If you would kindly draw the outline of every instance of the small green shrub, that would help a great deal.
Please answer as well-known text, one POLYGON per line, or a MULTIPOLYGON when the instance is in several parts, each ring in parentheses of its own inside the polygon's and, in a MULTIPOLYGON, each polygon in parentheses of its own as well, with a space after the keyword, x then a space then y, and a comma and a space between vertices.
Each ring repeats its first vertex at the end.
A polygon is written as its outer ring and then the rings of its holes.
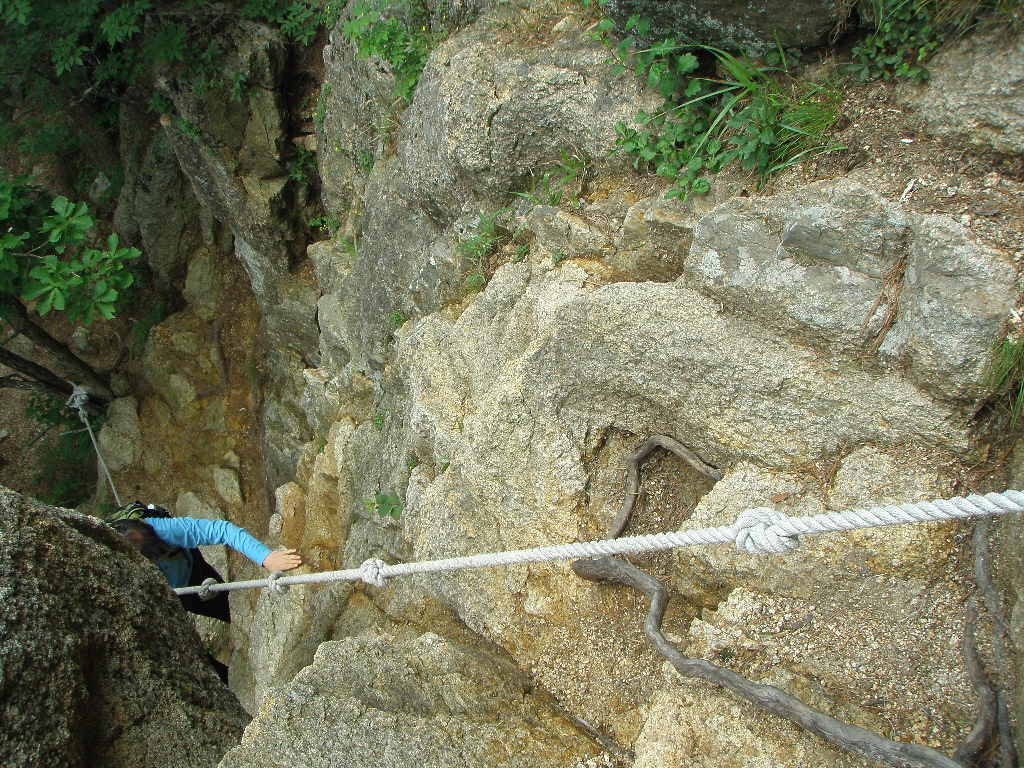
POLYGON ((989 399, 1005 404, 1009 412, 1011 427, 1016 426, 1024 409, 1024 337, 1005 338, 996 346, 988 373, 989 399))
POLYGON ((248 81, 248 75, 244 73, 235 73, 231 79, 230 96, 233 101, 240 102, 244 101, 248 93, 249 84, 248 81))
POLYGON ((303 147, 295 146, 295 158, 290 162, 288 175, 290 179, 300 184, 306 184, 311 182, 316 175, 317 170, 316 161, 316 153, 303 147))
POLYGON ((344 6, 344 2, 323 2, 319 0, 247 0, 241 11, 243 17, 265 22, 278 26, 288 39, 304 45, 310 44, 322 25, 330 29, 336 23, 344 6))
POLYGON ((326 215, 309 220, 308 225, 312 228, 321 232, 333 235, 341 226, 341 218, 335 215, 326 215))
POLYGON ((544 171, 533 184, 530 192, 514 193, 518 196, 531 201, 536 205, 560 206, 565 199, 574 207, 580 207, 580 194, 589 170, 588 163, 577 153, 570 153, 563 149, 561 153, 561 160, 553 167, 544 171))
POLYGON ((54 311, 66 311, 73 322, 91 323, 100 315, 109 319, 114 316, 118 304, 135 279, 127 264, 142 255, 138 249, 121 247, 118 235, 110 234, 103 243, 96 234, 96 223, 86 203, 75 203, 62 196, 53 199, 47 209, 41 193, 31 187, 26 177, 11 177, 0 171, 0 293, 35 302, 35 311, 42 316, 54 311))
POLYGON ((376 56, 388 62, 395 80, 395 98, 405 103, 409 103, 434 43, 434 38, 429 29, 430 10, 419 0, 400 0, 389 4, 384 0, 371 0, 371 2, 357 2, 352 10, 351 18, 343 24, 342 31, 343 36, 356 45, 359 57, 366 58, 376 56))
POLYGON ((799 82, 789 76, 785 54, 781 49, 771 58, 776 63, 759 63, 710 46, 681 44, 671 39, 637 50, 638 40, 649 33, 649 22, 633 16, 626 25, 633 34, 614 46, 621 71, 630 66, 666 99, 655 113, 640 112, 635 120, 643 127, 636 129, 621 123, 617 127, 617 151, 632 155, 637 170, 650 170, 674 183, 666 196, 684 198, 691 194, 706 194, 710 189, 709 176, 734 163, 757 174, 761 184, 774 173, 812 155, 839 150, 844 147, 824 138, 838 117, 839 93, 821 84, 799 82), (701 75, 701 57, 714 64, 720 76, 701 75))
POLYGON ((365 150, 356 151, 355 158, 357 164, 363 172, 368 174, 374 166, 375 162, 375 158, 373 153, 365 150))
POLYGON ((862 80, 901 78, 927 80, 928 72, 924 64, 939 47, 948 33, 947 26, 935 18, 930 4, 911 0, 872 0, 871 5, 863 10, 874 28, 873 32, 852 50, 851 71, 862 80))
POLYGON ((393 329, 397 330, 403 326, 409 319, 404 313, 396 310, 388 314, 388 320, 393 329))
POLYGON ((201 143, 203 138, 201 130, 193 123, 186 119, 180 118, 174 121, 174 125, 178 132, 192 140, 201 143))
POLYGON ((500 209, 490 212, 481 212, 473 232, 456 246, 456 251, 468 260, 470 267, 464 282, 467 289, 472 291, 479 290, 486 285, 485 260, 499 245, 507 239, 507 235, 498 226, 498 218, 508 210, 500 209))
POLYGON ((149 335, 153 328, 167 317, 169 309, 167 302, 162 299, 158 299, 152 303, 144 314, 132 324, 131 333, 131 351, 134 357, 141 356, 149 335))
POLYGON ((326 118, 327 110, 327 101, 333 90, 333 85, 329 82, 325 82, 321 88, 318 96, 317 105, 314 117, 314 122, 318 127, 322 127, 326 118))
POLYGON ((372 499, 365 499, 363 502, 370 516, 376 515, 387 518, 399 519, 404 509, 400 498, 396 494, 383 492, 377 492, 372 499))

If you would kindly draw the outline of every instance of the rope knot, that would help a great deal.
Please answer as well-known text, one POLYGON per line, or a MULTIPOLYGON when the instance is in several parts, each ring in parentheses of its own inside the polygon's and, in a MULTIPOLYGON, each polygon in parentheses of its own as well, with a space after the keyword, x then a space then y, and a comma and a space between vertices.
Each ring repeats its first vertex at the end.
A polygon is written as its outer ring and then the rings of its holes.
POLYGON ((198 596, 201 601, 208 601, 213 599, 217 595, 209 589, 213 585, 219 583, 217 580, 211 577, 204 580, 200 585, 200 589, 198 593, 198 596))
POLYGON ((381 574, 381 570, 387 565, 384 561, 377 559, 368 559, 362 563, 359 569, 359 578, 365 583, 382 589, 386 583, 385 579, 381 574))
POLYGON ((281 571, 273 571, 267 579, 267 588, 271 593, 279 595, 289 592, 290 586, 285 584, 281 584, 277 581, 285 574, 281 571))
POLYGON ((786 554, 798 548, 800 539, 794 534, 787 533, 781 526, 789 519, 786 515, 766 507, 744 510, 738 517, 733 527, 736 546, 750 554, 786 554))
POLYGON ((85 411, 85 406, 89 398, 88 392, 84 388, 77 384, 73 384, 73 390, 71 395, 68 399, 66 405, 71 408, 77 411, 80 419, 85 422, 87 418, 85 411))

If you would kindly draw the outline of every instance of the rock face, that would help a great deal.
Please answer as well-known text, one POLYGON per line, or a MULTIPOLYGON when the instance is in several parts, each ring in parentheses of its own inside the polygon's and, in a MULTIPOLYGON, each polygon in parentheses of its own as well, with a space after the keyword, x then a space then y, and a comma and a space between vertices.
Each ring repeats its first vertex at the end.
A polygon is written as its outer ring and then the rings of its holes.
POLYGON ((23 768, 109 766, 116 768, 211 766, 236 742, 248 718, 231 693, 220 682, 209 665, 189 619, 157 570, 134 552, 118 534, 94 518, 40 505, 6 489, 0 489, 0 570, 4 585, 0 613, 0 662, 4 671, 2 692, 5 725, 0 736, 0 763, 23 768))
POLYGON ((428 633, 409 637, 368 634, 320 645, 312 665, 304 669, 287 685, 268 696, 240 746, 228 753, 218 768, 327 767, 343 764, 355 768, 385 765, 397 768, 449 768, 455 760, 468 768, 555 766, 571 766, 600 750, 595 743, 579 736, 572 724, 550 702, 531 692, 520 672, 508 662, 428 633), (295 736, 281 740, 283 732, 295 736))
MULTIPOLYGON (((396 311, 410 318, 434 311, 462 294, 466 265, 453 245, 471 234, 481 211, 495 210, 508 193, 529 187, 531 174, 560 160, 562 150, 576 151, 590 158, 606 157, 614 145, 616 122, 632 120, 638 107, 656 103, 643 95, 634 78, 614 78, 604 50, 577 25, 566 24, 547 47, 525 47, 496 36, 502 32, 492 19, 458 33, 435 49, 422 75, 416 94, 398 126, 393 157, 365 143, 365 126, 376 118, 382 86, 364 73, 366 63, 351 63, 357 75, 351 79, 341 64, 351 60, 350 45, 335 35, 325 53, 331 87, 324 131, 339 136, 341 152, 331 152, 321 165, 328 204, 343 217, 351 207, 345 196, 361 189, 362 199, 383 203, 367 207, 359 222, 357 251, 348 260, 344 271, 323 284, 325 295, 319 302, 322 353, 337 364, 351 361, 356 370, 380 369, 394 326, 390 319, 396 311), (374 166, 367 177, 350 156, 376 150, 374 166)), ((335 146, 335 139, 324 136, 326 146, 335 146)))
POLYGON ((838 351, 878 353, 885 362, 906 365, 915 383, 942 396, 969 398, 979 393, 986 373, 987 357, 1014 303, 1014 270, 1006 256, 973 241, 968 231, 948 218, 908 213, 858 183, 842 179, 812 184, 788 196, 734 200, 719 207, 698 223, 686 269, 687 283, 768 325, 793 331, 838 351))
POLYGON ((1024 35, 1000 30, 970 36, 949 46, 928 62, 929 82, 924 85, 903 85, 897 91, 900 101, 920 111, 929 132, 1010 154, 1024 153, 1024 35))
POLYGON ((172 289, 184 275, 185 267, 192 253, 202 240, 200 208, 186 178, 177 164, 169 139, 158 127, 155 117, 124 105, 120 114, 121 154, 125 176, 115 215, 115 229, 123 235, 137 242, 153 272, 157 285, 164 290, 172 289))
MULTIPOLYGON (((319 284, 320 368, 305 371, 302 406, 318 439, 306 446, 293 481, 278 488, 274 533, 282 544, 316 554, 319 569, 358 566, 366 557, 411 561, 601 537, 621 502, 623 462, 649 434, 669 434, 723 471, 715 485, 673 456, 658 456, 645 474, 645 503, 632 531, 731 523, 740 509, 774 502, 793 515, 946 495, 972 440, 966 411, 1013 300, 1014 272, 1005 258, 947 217, 919 215, 846 178, 819 182, 772 196, 729 199, 728 191, 680 203, 622 187, 621 166, 597 164, 598 188, 582 205, 515 204, 500 223, 516 244, 496 253, 485 289, 467 296, 459 242, 472 235, 481 212, 500 207, 573 138, 586 156, 599 157, 612 149, 615 123, 632 116, 631 86, 603 70, 603 55, 569 16, 555 24, 544 46, 516 46, 487 13, 436 49, 390 144, 382 148, 362 132, 380 112, 381 82, 365 70, 331 94, 320 145, 337 132, 343 151, 320 161, 329 198, 357 242, 334 240, 310 248, 319 284), (400 501, 398 519, 378 514, 381 495, 400 501), (373 151, 373 169, 360 166, 354 153, 373 151)), ((668 673, 638 633, 641 607, 630 594, 581 582, 561 563, 398 580, 382 589, 302 587, 283 598, 255 595, 237 603, 247 629, 234 658, 248 706, 267 702, 231 767, 291 743, 288 719, 317 733, 324 718, 392 724, 396 744, 434 733, 420 709, 411 720, 390 719, 407 686, 386 676, 367 694, 341 659, 390 669, 394 659, 381 651, 380 634, 431 631, 473 647, 494 644, 573 715, 596 726, 643 768, 683 765, 867 765, 710 687, 693 686, 668 673)), ((642 559, 673 590, 675 610, 666 627, 688 653, 721 661, 753 679, 778 685, 856 724, 952 752, 972 718, 974 700, 959 653, 965 575, 955 525, 937 525, 822 539, 782 562, 712 551, 642 559), (833 643, 831 629, 857 641, 833 643)), ((325 57, 334 78, 350 55, 336 34, 325 57)), ((288 758, 298 764, 321 747, 319 741, 288 758)), ((406 655, 404 635, 388 650, 395 659, 406 655)), ((418 750, 429 757, 438 743, 431 734, 418 750)))
POLYGON ((839 20, 840 4, 830 0, 799 0, 793 3, 782 0, 759 0, 752 2, 741 0, 715 0, 701 3, 653 0, 611 0, 607 4, 608 12, 621 23, 634 14, 652 20, 652 37, 675 37, 684 41, 734 49, 763 50, 773 48, 777 41, 787 47, 812 47, 824 44, 839 20))
MULTIPOLYGON (((631 78, 616 77, 576 11, 540 1, 511 11, 506 3, 452 3, 458 29, 432 53, 410 105, 396 113, 386 65, 358 58, 337 29, 326 48, 317 137, 326 211, 338 224, 337 236, 307 249, 308 264, 286 266, 284 237, 269 231, 281 201, 279 147, 261 143, 252 114, 230 118, 257 155, 204 156, 175 136, 175 148, 218 216, 230 221, 274 345, 262 407, 265 489, 224 458, 229 445, 212 442, 248 404, 214 395, 237 370, 221 370, 200 320, 216 317, 215 291, 203 292, 198 276, 214 263, 195 260, 194 313, 172 317, 146 354, 144 371, 172 420, 200 437, 204 490, 180 498, 240 515, 273 498, 268 541, 301 550, 311 571, 355 567, 369 557, 402 562, 601 538, 622 502, 624 462, 652 433, 672 436, 722 472, 716 483, 669 453, 656 453, 644 469, 641 499, 630 533, 730 524, 741 509, 769 504, 795 515, 945 496, 978 457, 970 413, 992 348, 1016 299, 1011 262, 948 217, 921 214, 874 191, 869 173, 802 185, 790 177, 776 194, 747 197, 740 180, 724 180, 708 197, 672 202, 614 157, 615 126, 656 101, 631 78), (488 282, 475 293, 467 288, 465 243, 486 213, 498 210, 501 242, 482 265, 488 282), (587 162, 587 185, 553 204, 535 186, 570 151, 587 162), (299 323, 285 340, 281 331, 315 305, 319 330, 299 323), (208 351, 186 376, 184 359, 196 343, 208 351)), ((647 645, 639 629, 645 605, 625 590, 583 582, 563 562, 394 580, 382 588, 345 584, 296 586, 286 595, 233 593, 232 686, 257 719, 223 766, 411 763, 546 766, 605 765, 613 753, 634 767, 795 765, 861 767, 866 764, 713 688, 680 680, 647 645)), ((820 537, 786 559, 753 558, 720 548, 636 558, 672 590, 666 630, 681 649, 782 688, 852 723, 951 752, 972 722, 975 699, 961 664, 962 612, 970 577, 961 525, 944 524, 820 537)), ((746 19, 737 10, 731 46, 775 40, 746 19)), ((792 6, 822 34, 829 7, 792 6)), ((275 84, 281 72, 273 40, 264 60, 275 84)), ((271 125, 281 126, 280 105, 265 102, 271 125)), ((683 14, 682 3, 660 3, 659 12, 683 14)), ((621 2, 616 13, 630 14, 642 4, 621 2)))

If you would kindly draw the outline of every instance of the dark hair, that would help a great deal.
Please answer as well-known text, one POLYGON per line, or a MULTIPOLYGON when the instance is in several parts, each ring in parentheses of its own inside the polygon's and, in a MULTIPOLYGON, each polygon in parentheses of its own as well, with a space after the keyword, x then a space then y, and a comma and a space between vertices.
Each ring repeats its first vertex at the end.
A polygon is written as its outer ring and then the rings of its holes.
POLYGON ((121 520, 112 523, 112 527, 126 537, 142 555, 154 562, 172 555, 176 548, 168 544, 158 536, 151 525, 141 520, 121 520))

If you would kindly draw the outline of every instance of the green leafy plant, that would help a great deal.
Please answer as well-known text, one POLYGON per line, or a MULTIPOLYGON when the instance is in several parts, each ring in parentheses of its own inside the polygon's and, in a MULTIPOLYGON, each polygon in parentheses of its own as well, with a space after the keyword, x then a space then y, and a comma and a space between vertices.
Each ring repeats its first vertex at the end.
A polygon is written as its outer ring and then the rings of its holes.
POLYGON ((384 492, 377 492, 372 499, 365 499, 363 502, 367 509, 368 514, 372 516, 375 514, 381 517, 398 520, 404 510, 401 500, 396 494, 384 492))
POLYGON ((355 238, 351 237, 343 237, 339 242, 340 246, 350 258, 356 258, 358 255, 358 244, 355 238))
POLYGON ((309 227, 325 233, 332 234, 338 230, 341 226, 341 218, 335 215, 325 215, 313 219, 308 222, 309 227))
POLYGON ((853 48, 851 71, 862 80, 901 78, 927 80, 928 72, 924 64, 939 47, 949 32, 948 26, 935 17, 933 4, 916 0, 873 0, 864 11, 874 28, 867 38, 853 48))
POLYGON ((249 89, 248 75, 244 73, 235 73, 231 79, 230 96, 233 101, 241 102, 245 100, 249 89))
POLYGON ((355 153, 355 158, 357 164, 363 172, 368 174, 372 169, 375 163, 375 158, 373 153, 365 150, 360 150, 355 153))
POLYGON ((62 196, 53 199, 48 214, 42 209, 40 194, 32 190, 26 177, 10 177, 0 173, 0 228, 6 230, 0 237, 0 292, 35 303, 36 313, 45 315, 54 310, 67 312, 72 321, 93 322, 98 315, 111 319, 124 293, 135 280, 127 264, 142 254, 136 249, 122 247, 116 232, 101 241, 96 237, 96 224, 86 204, 73 202, 62 196))
POLYGON ((402 327, 409 319, 404 313, 396 310, 388 314, 388 320, 393 329, 396 330, 402 327))
POLYGON ((202 142, 202 133, 197 125, 184 118, 180 118, 174 121, 174 126, 182 135, 187 137, 196 142, 202 142))
POLYGON ((278 26, 287 38, 303 45, 309 45, 321 27, 331 28, 337 21, 344 6, 343 2, 318 2, 318 0, 247 0, 241 11, 243 17, 265 22, 278 26))
POLYGON ((388 62, 395 80, 395 98, 405 103, 409 103, 434 43, 434 37, 431 33, 429 25, 430 14, 426 5, 418 0, 402 0, 389 4, 381 0, 371 2, 357 2, 352 9, 351 16, 342 26, 342 35, 356 45, 359 57, 364 58, 375 56, 388 62))
POLYGON ((318 95, 316 110, 314 116, 314 121, 317 126, 322 127, 326 118, 327 110, 327 100, 333 91, 333 85, 329 82, 325 82, 322 87, 318 95))
POLYGON ((613 47, 620 72, 631 68, 666 99, 656 113, 640 112, 636 119, 640 129, 618 123, 617 151, 632 155, 635 169, 650 170, 674 183, 667 196, 685 198, 690 194, 705 194, 711 189, 709 176, 734 163, 757 174, 762 184, 770 175, 812 155, 839 150, 844 147, 824 138, 838 116, 838 92, 821 84, 796 82, 788 75, 785 53, 780 49, 774 57, 776 64, 755 62, 709 46, 682 44, 670 38, 639 49, 639 40, 650 32, 649 21, 633 16, 626 25, 632 33, 613 47), (713 63, 719 74, 714 76, 699 74, 706 63, 713 63))
POLYGON ((481 212, 472 233, 458 243, 456 251, 469 262, 469 270, 463 282, 468 290, 478 290, 486 285, 485 260, 499 245, 507 239, 507 233, 500 229, 497 222, 499 218, 508 209, 500 209, 490 212, 481 212))
POLYGON ((296 145, 295 150, 296 154, 289 166, 289 178, 301 184, 309 183, 314 177, 316 173, 316 155, 313 151, 296 145))
POLYGON ((169 312, 169 307, 166 301, 162 299, 156 299, 148 308, 141 318, 133 322, 131 330, 131 351, 134 356, 141 356, 144 349, 150 333, 154 327, 165 319, 169 312))
POLYGON ((372 423, 375 429, 379 431, 383 431, 386 421, 386 411, 378 411, 373 415, 372 423))

